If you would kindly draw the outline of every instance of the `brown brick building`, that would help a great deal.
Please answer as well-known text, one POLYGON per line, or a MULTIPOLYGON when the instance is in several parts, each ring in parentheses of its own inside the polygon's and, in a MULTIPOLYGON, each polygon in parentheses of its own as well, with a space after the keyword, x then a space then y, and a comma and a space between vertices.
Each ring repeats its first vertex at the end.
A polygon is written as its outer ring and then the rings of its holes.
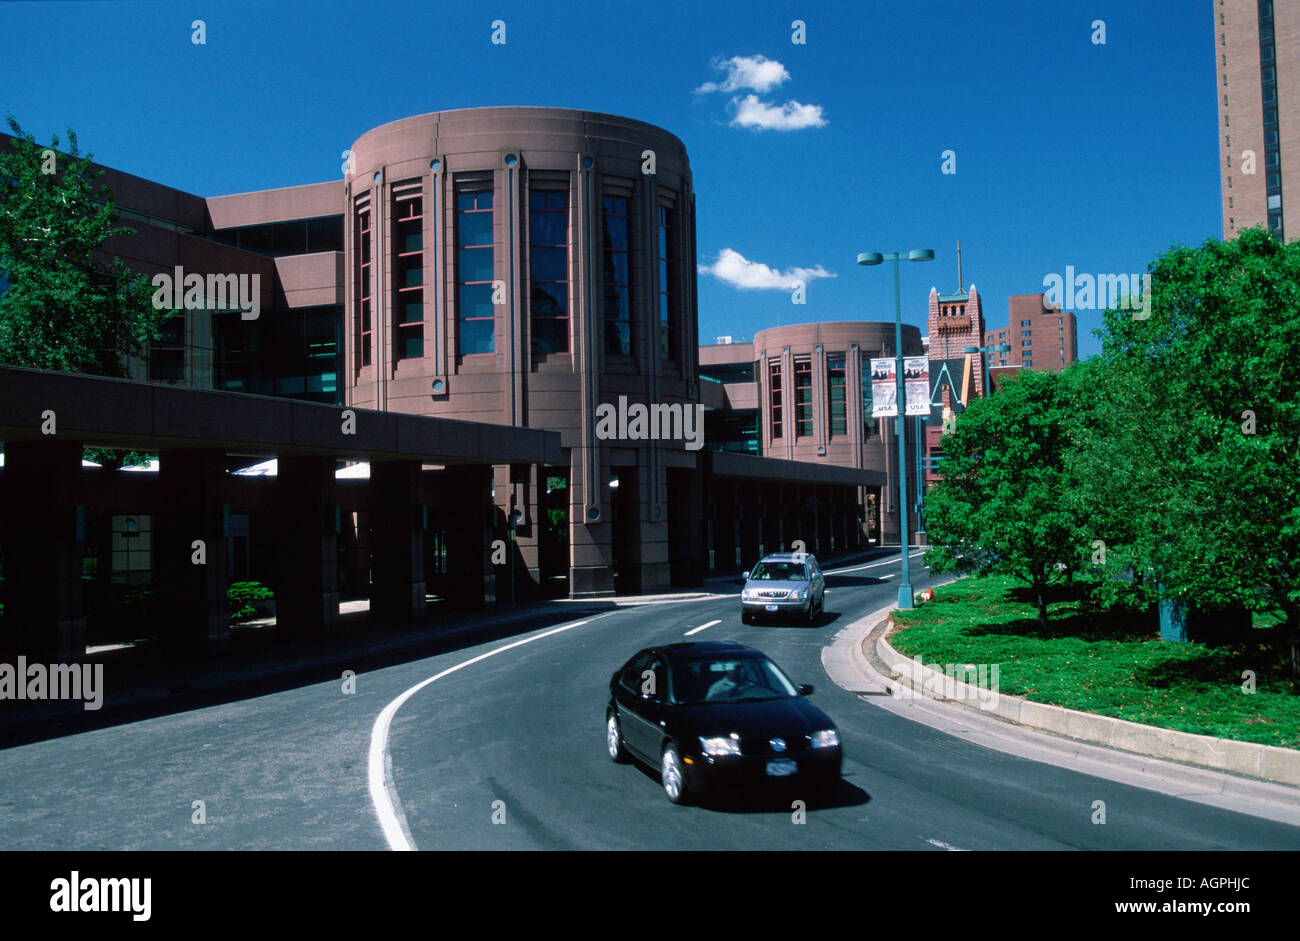
POLYGON ((1010 296, 1009 301, 1009 322, 1007 328, 986 332, 984 345, 991 346, 1005 343, 1012 347, 1008 352, 987 352, 989 369, 996 378, 998 369, 1030 368, 1060 371, 1078 358, 1077 318, 1076 314, 1048 305, 1042 293, 1010 296))
POLYGON ((1267 0, 1214 0, 1216 81, 1218 105, 1223 238, 1232 238, 1243 229, 1266 224, 1280 239, 1298 228, 1289 220, 1295 201, 1300 200, 1300 113, 1294 105, 1300 98, 1300 4, 1267 0))

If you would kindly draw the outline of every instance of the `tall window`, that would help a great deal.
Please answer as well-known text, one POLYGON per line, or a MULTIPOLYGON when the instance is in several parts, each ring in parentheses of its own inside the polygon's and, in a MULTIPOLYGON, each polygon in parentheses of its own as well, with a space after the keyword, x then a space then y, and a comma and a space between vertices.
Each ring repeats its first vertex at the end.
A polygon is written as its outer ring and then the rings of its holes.
POLYGON ((813 423, 812 380, 811 362, 809 358, 796 359, 794 366, 794 383, 796 416, 796 437, 807 437, 812 435, 813 423))
POLYGON ((772 429, 772 439, 778 439, 783 436, 783 411, 781 366, 779 360, 773 358, 769 365, 769 374, 770 402, 772 429))
POLYGON ((532 351, 539 354, 569 351, 568 189, 533 189, 530 194, 529 237, 530 241, 529 264, 532 351))
POLYGON ((394 316, 395 322, 394 359, 423 357, 423 335, 424 307, 423 302, 422 199, 419 181, 394 185, 394 316))
POLYGON ((354 257, 355 261, 358 305, 357 321, 357 339, 356 362, 362 367, 371 365, 373 341, 373 280, 371 208, 368 195, 357 198, 355 213, 354 257))
POLYGON ((678 356, 679 297, 677 281, 679 275, 677 259, 676 224, 676 212, 668 207, 660 206, 658 210, 659 313, 660 350, 665 359, 676 360, 678 356))
POLYGON ((179 383, 185 379, 185 331, 186 321, 183 313, 179 312, 174 314, 162 324, 160 337, 150 342, 148 352, 149 379, 156 382, 179 383))
POLYGON ((861 361, 860 374, 862 416, 863 426, 863 440, 869 437, 877 420, 872 417, 873 407, 873 399, 871 379, 869 372, 869 359, 863 357, 861 361))
POLYGON ((827 357, 828 421, 831 436, 843 436, 847 434, 846 369, 845 354, 832 354, 827 357))
POLYGON ((493 302, 494 257, 493 194, 490 174, 482 177, 457 180, 457 305, 458 351, 460 355, 494 353, 495 312, 493 302))
POLYGON ((633 350, 631 310, 629 198, 620 196, 604 196, 603 201, 603 230, 604 310, 607 354, 620 355, 631 355, 633 350))

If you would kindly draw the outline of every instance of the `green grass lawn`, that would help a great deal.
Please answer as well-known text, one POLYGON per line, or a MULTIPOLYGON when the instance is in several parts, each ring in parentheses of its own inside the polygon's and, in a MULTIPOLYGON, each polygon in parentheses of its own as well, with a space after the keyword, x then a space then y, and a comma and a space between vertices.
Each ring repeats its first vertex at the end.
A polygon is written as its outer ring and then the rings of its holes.
POLYGON ((1087 602, 1085 590, 1056 589, 1059 600, 1049 603, 1049 624, 1045 631, 1021 583, 1009 578, 967 578, 935 590, 936 600, 894 615, 900 628, 889 640, 897 650, 939 668, 948 663, 999 664, 999 692, 1036 701, 1182 731, 1300 749, 1300 690, 1290 678, 1288 649, 1275 617, 1256 617, 1250 639, 1214 648, 1197 643, 1174 644, 1161 641, 1154 616, 1141 618, 1096 609, 1087 602), (1244 693, 1242 672, 1255 672, 1256 692, 1244 693))

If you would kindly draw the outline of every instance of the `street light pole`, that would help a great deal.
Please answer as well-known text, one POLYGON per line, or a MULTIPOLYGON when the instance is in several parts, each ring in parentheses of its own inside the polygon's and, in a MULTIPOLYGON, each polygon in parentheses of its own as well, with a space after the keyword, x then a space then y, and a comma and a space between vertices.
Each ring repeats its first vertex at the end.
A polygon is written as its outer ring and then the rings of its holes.
MULTIPOLYGON (((896 374, 896 432, 898 439, 898 460, 901 570, 898 594, 898 608, 911 609, 913 605, 910 571, 908 517, 910 508, 908 504, 906 477, 908 466, 905 437, 905 397, 903 377, 903 349, 901 329, 901 295, 899 262, 904 254, 900 252, 894 252, 883 256, 879 253, 859 253, 857 260, 861 265, 877 265, 886 259, 894 262, 896 374)), ((911 250, 906 256, 912 261, 927 261, 935 258, 932 250, 911 250)))

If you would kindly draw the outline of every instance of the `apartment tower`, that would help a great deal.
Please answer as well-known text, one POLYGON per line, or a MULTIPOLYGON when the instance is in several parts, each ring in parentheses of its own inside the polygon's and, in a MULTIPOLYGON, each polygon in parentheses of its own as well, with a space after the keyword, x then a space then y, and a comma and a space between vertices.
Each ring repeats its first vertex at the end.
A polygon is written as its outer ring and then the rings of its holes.
POLYGON ((1300 229, 1300 222, 1290 220, 1300 202, 1300 99, 1300 3, 1269 0, 1214 0, 1216 76, 1219 117, 1222 211, 1224 239, 1233 238, 1243 229, 1264 225, 1281 240, 1300 229))

